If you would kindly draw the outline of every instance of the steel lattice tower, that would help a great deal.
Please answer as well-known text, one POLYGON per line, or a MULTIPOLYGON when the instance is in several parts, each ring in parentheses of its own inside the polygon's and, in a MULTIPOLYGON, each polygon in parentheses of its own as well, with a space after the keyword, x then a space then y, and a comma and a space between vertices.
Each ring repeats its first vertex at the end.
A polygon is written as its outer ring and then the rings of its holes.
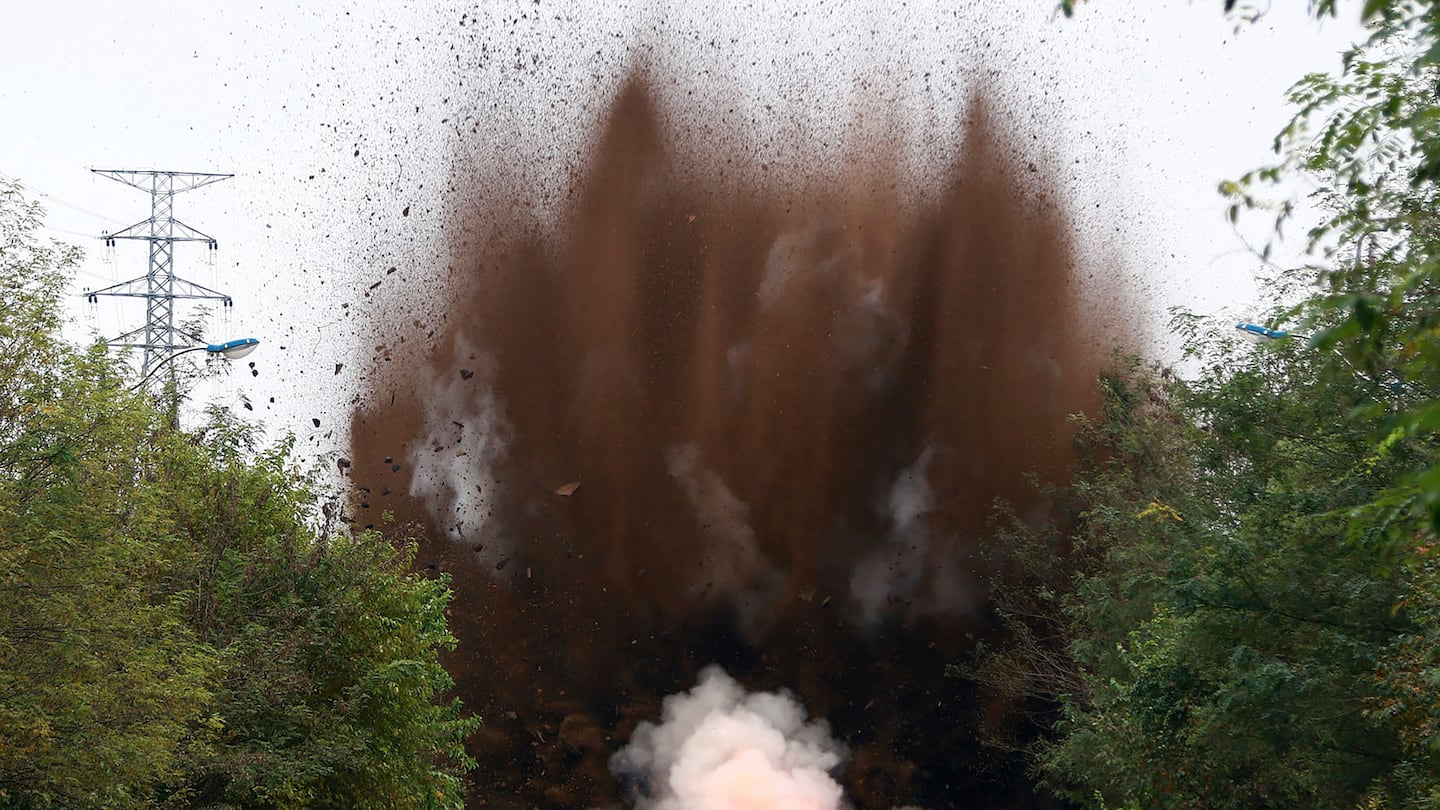
POLYGON ((143 349, 141 375, 147 375, 156 363, 163 361, 178 349, 194 346, 194 339, 177 331, 174 322, 175 299, 217 300, 227 307, 233 304, 229 296, 174 275, 174 245, 178 242, 205 242, 211 251, 219 247, 215 239, 175 219, 173 215, 173 198, 176 194, 230 178, 233 174, 139 170, 93 169, 93 172, 149 193, 151 197, 151 217, 119 231, 102 236, 108 247, 120 239, 149 241, 148 274, 105 288, 84 293, 93 304, 99 296, 136 297, 146 298, 146 321, 144 326, 126 332, 106 342, 113 346, 143 349))

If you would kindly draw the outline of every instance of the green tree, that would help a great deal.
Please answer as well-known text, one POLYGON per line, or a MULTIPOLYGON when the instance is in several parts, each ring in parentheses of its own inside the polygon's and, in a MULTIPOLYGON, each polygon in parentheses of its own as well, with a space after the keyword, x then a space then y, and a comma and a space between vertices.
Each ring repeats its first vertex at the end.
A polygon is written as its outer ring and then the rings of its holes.
MULTIPOLYGON (((1226 185, 1235 213, 1258 209, 1278 210, 1281 223, 1292 213, 1289 204, 1270 201, 1269 183, 1302 172, 1316 179, 1323 220, 1309 232, 1317 266, 1287 274, 1312 283, 1314 292, 1293 310, 1314 334, 1311 345, 1327 359, 1329 375, 1359 374, 1393 390, 1387 401, 1358 408, 1358 418, 1372 418, 1367 459, 1400 459, 1394 475, 1376 495, 1348 512, 1348 537, 1373 549, 1403 574, 1404 590, 1395 610, 1414 619, 1415 627, 1397 638, 1379 667, 1385 696, 1369 708, 1397 728, 1412 759, 1432 763, 1439 756, 1440 678, 1440 581, 1432 551, 1440 520, 1440 242, 1440 40, 1440 4, 1418 0, 1369 0, 1362 8, 1372 35, 1345 55, 1339 73, 1306 76, 1290 94, 1299 112, 1276 140, 1277 163, 1226 185)), ((1433 806, 1440 803, 1433 781, 1423 791, 1433 806)))
POLYGON ((181 452, 171 459, 178 486, 176 524, 193 551, 183 569, 197 635, 217 652, 221 665, 214 707, 221 726, 210 744, 210 755, 190 769, 191 801, 199 805, 336 808, 458 807, 464 802, 459 776, 470 763, 462 743, 478 721, 461 719, 458 703, 436 704, 436 697, 454 685, 434 654, 455 645, 444 618, 450 595, 446 582, 411 573, 414 545, 396 546, 376 532, 336 532, 329 519, 317 528, 306 520, 316 502, 307 474, 294 466, 288 442, 255 457, 246 428, 217 413, 200 438, 202 453, 181 452))
MULTIPOLYGON (((1440 519, 1440 278, 1437 182, 1440 178, 1440 12, 1432 1, 1369 0, 1359 7, 1372 36, 1346 54, 1338 74, 1306 76, 1291 92, 1298 114, 1275 141, 1279 161, 1222 186, 1234 218, 1256 211, 1275 217, 1277 231, 1294 221, 1295 200, 1273 199, 1284 182, 1304 173, 1317 188, 1320 221, 1309 233, 1312 262, 1275 276, 1273 321, 1312 336, 1243 351, 1181 319, 1200 372, 1191 382, 1136 369, 1107 380, 1107 410, 1080 430, 1089 452, 1068 491, 1072 520, 1050 529, 1007 523, 1009 574, 997 583, 995 605, 1010 637, 982 653, 971 674, 1043 712, 1053 731, 1029 749, 1050 786, 1081 801, 1149 807, 1440 806, 1440 573, 1434 546, 1440 519), (1068 567, 1039 567, 1045 554, 1064 554, 1068 567)), ((1338 14, 1339 2, 1312 2, 1316 15, 1338 14)))
POLYGON ((1064 796, 1144 807, 1355 807, 1367 800, 1414 804, 1440 785, 1434 754, 1415 744, 1406 721, 1433 722, 1402 684, 1414 685, 1402 647, 1424 633, 1425 616, 1413 601, 1435 592, 1421 573, 1393 565, 1373 544, 1352 538, 1351 511, 1371 501, 1413 462, 1403 451, 1378 459, 1371 452, 1371 424, 1350 411, 1372 397, 1373 383, 1361 376, 1331 377, 1313 352, 1300 345, 1252 348, 1202 341, 1197 331, 1190 345, 1205 348, 1203 372, 1191 382, 1139 367, 1106 379, 1107 409, 1079 430, 1086 460, 1063 495, 1074 517, 1065 529, 1008 523, 995 544, 1011 568, 997 584, 994 602, 1010 637, 983 651, 970 672, 990 689, 1046 709, 1054 731, 1029 749, 1044 780, 1064 796))
POLYGON ((58 338, 60 294, 76 252, 35 238, 41 211, 22 200, 15 185, 0 185, 0 287, 6 304, 0 312, 0 801, 35 807, 137 806, 145 803, 150 785, 177 776, 193 726, 210 697, 207 677, 211 660, 185 621, 183 600, 162 590, 163 575, 154 563, 166 541, 164 511, 135 476, 135 460, 161 428, 142 401, 115 391, 115 373, 101 352, 76 352, 58 338))
POLYGON ((259 451, 251 428, 216 410, 199 432, 180 431, 145 395, 130 392, 121 367, 99 346, 79 351, 60 338, 62 291, 76 251, 36 238, 41 212, 9 184, 0 185, 0 572, 0 807, 459 807, 463 802, 460 778, 469 764, 462 742, 478 722, 438 698, 452 686, 436 656, 456 642, 446 628, 447 583, 412 572, 413 546, 370 532, 339 531, 320 511, 313 481, 296 463, 289 442, 259 451))

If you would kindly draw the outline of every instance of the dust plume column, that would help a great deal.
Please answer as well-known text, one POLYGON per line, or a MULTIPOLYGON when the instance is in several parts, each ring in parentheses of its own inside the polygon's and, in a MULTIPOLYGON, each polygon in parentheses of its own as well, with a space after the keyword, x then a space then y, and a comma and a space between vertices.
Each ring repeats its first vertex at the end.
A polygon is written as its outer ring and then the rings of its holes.
POLYGON ((1070 224, 1036 176, 1019 166, 982 97, 971 103, 964 145, 939 187, 921 195, 869 160, 840 182, 776 179, 750 184, 669 135, 643 76, 618 94, 563 223, 544 228, 509 206, 456 213, 460 283, 442 318, 415 326, 406 351, 378 369, 353 420, 355 480, 372 491, 362 524, 386 510, 424 530, 421 562, 452 573, 456 595, 450 621, 462 645, 447 661, 466 703, 487 718, 472 747, 480 762, 472 805, 591 807, 621 798, 608 764, 641 722, 659 717, 663 697, 690 689, 703 667, 717 663, 751 689, 787 688, 845 744, 838 779, 857 806, 1029 806, 1034 800, 1018 767, 980 752, 974 730, 987 698, 942 675, 983 629, 985 594, 977 549, 993 500, 1008 497, 1021 515, 1042 520, 1048 507, 1026 478, 1058 479, 1073 459, 1066 415, 1094 407, 1104 335, 1081 318, 1070 224))

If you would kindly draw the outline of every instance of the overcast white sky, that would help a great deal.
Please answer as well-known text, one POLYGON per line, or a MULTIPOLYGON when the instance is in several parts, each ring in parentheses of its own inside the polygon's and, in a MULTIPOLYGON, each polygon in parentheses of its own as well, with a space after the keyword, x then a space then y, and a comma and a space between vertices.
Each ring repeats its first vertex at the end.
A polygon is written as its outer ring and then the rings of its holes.
MULTIPOLYGON (((727 3, 647 0, 426 0, 308 3, 130 1, 14 3, 0 28, 0 170, 44 195, 51 235, 85 244, 89 253, 75 290, 100 287, 145 273, 144 244, 123 242, 111 255, 91 236, 147 218, 146 195, 89 173, 91 167, 234 172, 235 179, 178 197, 175 216, 220 240, 213 267, 204 249, 177 250, 176 273, 234 295, 234 319, 217 338, 254 335, 266 345, 253 357, 259 377, 242 368, 215 397, 248 396, 269 424, 330 448, 324 434, 343 420, 370 345, 358 318, 368 286, 381 279, 434 308, 436 270, 446 263, 438 237, 455 173, 485 162, 523 166, 542 207, 565 180, 625 68, 641 53, 676 77, 669 102, 681 127, 699 142, 765 144, 769 133, 807 132, 815 162, 839 157, 827 135, 846 124, 859 94, 887 99, 915 121, 914 140, 952 129, 968 86, 981 75, 1005 91, 1003 111, 1048 143, 1091 247, 1125 257, 1115 272, 1138 276, 1156 314, 1173 305, 1243 312, 1255 266, 1226 226, 1215 185, 1267 160, 1270 140, 1288 116, 1282 92, 1306 71, 1336 69, 1340 50, 1359 33, 1353 23, 1308 23, 1301 0, 1279 0, 1263 23, 1237 32, 1213 0, 1091 0, 1073 21, 1055 17, 1052 0, 829 2, 825 0, 727 3), (710 113, 721 104, 735 112, 716 123, 710 113)), ((138 325, 144 313, 109 302, 98 309, 92 327, 108 334, 138 325)))

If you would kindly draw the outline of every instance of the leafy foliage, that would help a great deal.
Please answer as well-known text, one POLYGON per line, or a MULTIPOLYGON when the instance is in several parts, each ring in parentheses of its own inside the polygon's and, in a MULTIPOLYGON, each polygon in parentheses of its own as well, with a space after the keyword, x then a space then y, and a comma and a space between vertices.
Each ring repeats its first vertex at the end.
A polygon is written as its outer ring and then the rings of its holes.
POLYGON ((1010 523, 996 544, 1015 570, 998 584, 995 604, 1013 639, 983 653, 971 672, 990 688, 1031 703, 1049 701, 1056 733, 1029 748, 1048 784, 1079 802, 1101 799, 1143 807, 1357 806, 1362 800, 1407 801, 1440 785, 1440 771, 1424 737, 1430 695, 1415 692, 1407 645, 1423 645, 1427 617, 1408 600, 1435 593, 1433 575, 1396 564, 1373 543, 1352 537, 1350 511, 1376 497, 1411 461, 1403 451, 1382 459, 1369 458, 1371 424, 1350 416, 1344 404, 1366 400, 1372 383, 1358 376, 1328 377, 1314 354, 1299 346, 1249 348, 1211 343, 1196 382, 1135 366, 1106 380, 1107 411, 1080 427, 1087 460, 1066 493, 1076 518, 1068 531, 1010 523), (1036 564, 1058 548, 1070 563, 1066 569, 1036 564), (1045 635, 1042 645, 1016 644, 1038 631, 1045 635))
MULTIPOLYGON (((1433 444, 1440 428, 1440 393, 1433 372, 1440 363, 1440 234, 1434 212, 1440 196, 1440 46, 1440 8, 1429 2, 1372 2, 1365 5, 1373 33, 1368 41, 1346 53, 1339 75, 1307 75, 1290 93, 1299 111, 1274 144, 1281 161, 1221 186, 1232 199, 1232 216, 1243 210, 1274 209, 1282 221, 1292 214, 1293 204, 1266 199, 1274 184, 1303 171, 1321 186, 1315 197, 1326 217, 1308 233, 1321 265, 1298 272, 1317 291, 1294 309, 1315 332, 1312 345, 1326 352, 1339 374, 1345 367, 1397 390, 1393 419, 1380 430, 1376 452, 1385 452, 1397 443, 1433 444)), ((1356 519, 1393 527, 1386 539, 1398 543, 1405 538, 1410 517, 1426 516, 1433 527, 1440 527, 1440 468, 1425 464, 1400 477, 1356 519)))
POLYGON ((79 352, 59 338, 60 295, 76 252, 35 238, 40 214, 11 184, 0 187, 0 463, 0 807, 458 807, 463 803, 464 739, 479 721, 436 699, 452 686, 436 655, 456 643, 446 627, 447 584, 412 572, 413 546, 395 544, 374 532, 351 534, 317 520, 315 486, 291 455, 290 442, 258 452, 250 428, 217 410, 199 433, 182 432, 144 396, 127 392, 123 376, 101 347, 79 352))
POLYGON ((450 595, 444 582, 409 574, 414 547, 396 548, 376 533, 316 535, 295 516, 314 499, 291 482, 306 480, 301 472, 289 467, 288 445, 264 454, 252 464, 234 450, 232 429, 220 424, 206 436, 210 457, 222 460, 185 470, 186 495, 176 521, 196 545, 186 569, 196 629, 203 641, 221 652, 225 672, 216 697, 225 724, 211 744, 212 754, 192 775, 198 798, 242 805, 365 808, 459 806, 463 795, 453 771, 468 762, 461 744, 475 723, 458 718, 458 704, 436 705, 433 698, 453 686, 434 653, 454 646, 444 613, 450 595))
MULTIPOLYGON (((1307 75, 1291 92, 1298 114, 1275 141, 1278 162, 1223 185, 1234 218, 1256 210, 1275 217, 1277 231, 1295 217, 1296 200, 1272 199, 1300 174, 1312 180, 1322 221, 1308 233, 1313 263, 1275 277, 1273 323, 1293 322, 1310 336, 1250 350, 1216 337, 1222 330, 1188 315, 1176 319, 1198 373, 1192 381, 1133 365, 1106 381, 1107 409, 1079 433, 1088 453, 1065 497, 1074 519, 1062 527, 1033 527, 1009 520, 999 533, 1008 572, 997 582, 995 606, 1010 635, 967 668, 975 678, 1039 711, 1053 733, 1027 747, 1050 787, 1082 803, 1134 807, 1440 807, 1440 573, 1435 542, 1440 523, 1440 237, 1435 214, 1440 201, 1440 4, 1415 0, 1367 0, 1360 9, 1372 35, 1346 55, 1338 75, 1307 75), (1046 553, 1062 553, 1068 566, 1037 566, 1046 553)), ((1335 15, 1340 4, 1321 0, 1309 6, 1316 15, 1335 15)))
POLYGON ((6 303, 0 314, 0 663, 0 800, 31 806, 142 806, 148 785, 177 777, 190 732, 210 698, 208 676, 213 660, 186 625, 183 600, 166 590, 155 560, 166 541, 164 508, 135 475, 134 461, 160 428, 150 410, 133 397, 111 392, 115 379, 101 352, 77 353, 56 338, 60 319, 57 303, 67 271, 77 259, 75 252, 34 238, 40 210, 22 201, 15 187, 0 186, 0 279, 6 303))

